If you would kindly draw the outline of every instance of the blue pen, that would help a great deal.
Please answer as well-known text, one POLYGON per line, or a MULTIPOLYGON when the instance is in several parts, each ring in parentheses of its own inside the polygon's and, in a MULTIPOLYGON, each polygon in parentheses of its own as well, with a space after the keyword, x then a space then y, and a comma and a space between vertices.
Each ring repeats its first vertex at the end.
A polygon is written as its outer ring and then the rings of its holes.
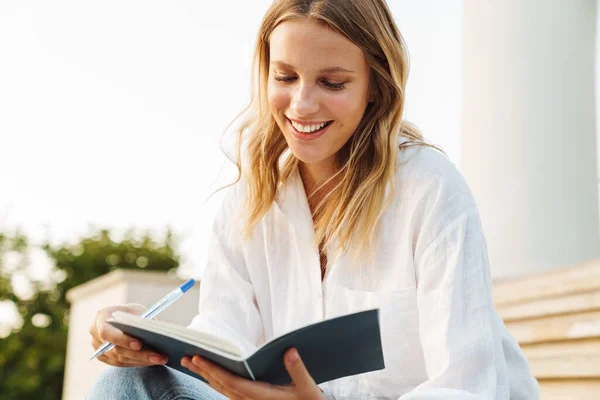
MULTIPOLYGON (((193 287, 195 283, 195 279, 190 279, 168 294, 155 304, 146 310, 141 316, 143 319, 150 319, 157 315, 182 296, 186 292, 193 287)), ((90 359, 91 360, 103 354, 112 349, 116 345, 106 342, 101 345, 90 359)))

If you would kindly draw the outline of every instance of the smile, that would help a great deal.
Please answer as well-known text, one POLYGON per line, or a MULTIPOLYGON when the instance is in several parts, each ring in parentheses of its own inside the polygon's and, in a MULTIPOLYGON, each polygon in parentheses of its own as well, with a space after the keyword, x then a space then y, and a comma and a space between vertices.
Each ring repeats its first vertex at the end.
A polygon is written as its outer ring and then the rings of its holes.
POLYGON ((308 124, 304 125, 288 119, 290 124, 291 130, 295 137, 304 140, 313 140, 323 135, 327 128, 331 125, 333 121, 329 121, 318 123, 308 124))
POLYGON ((318 131, 322 129, 328 124, 331 122, 331 121, 314 124, 306 125, 301 124, 291 120, 290 121, 292 125, 297 131, 305 133, 310 133, 318 131))

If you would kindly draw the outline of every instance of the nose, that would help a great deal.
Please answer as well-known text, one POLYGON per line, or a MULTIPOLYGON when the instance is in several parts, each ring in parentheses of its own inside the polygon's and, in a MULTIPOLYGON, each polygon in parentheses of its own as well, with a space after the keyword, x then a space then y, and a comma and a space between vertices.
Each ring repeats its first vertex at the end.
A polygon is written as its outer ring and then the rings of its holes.
POLYGON ((290 107, 292 112, 298 117, 304 117, 319 112, 319 104, 317 96, 314 89, 308 85, 304 84, 301 84, 296 86, 291 98, 290 107))

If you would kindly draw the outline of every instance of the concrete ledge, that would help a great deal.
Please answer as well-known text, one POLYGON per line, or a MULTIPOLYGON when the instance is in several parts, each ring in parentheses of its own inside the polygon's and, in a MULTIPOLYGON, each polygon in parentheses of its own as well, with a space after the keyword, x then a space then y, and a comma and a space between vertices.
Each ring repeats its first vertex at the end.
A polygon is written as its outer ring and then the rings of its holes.
POLYGON ((570 267, 557 269, 546 272, 513 279, 494 281, 492 291, 494 302, 497 307, 501 307, 509 305, 527 303, 535 300, 552 298, 588 292, 596 292, 600 291, 600 260, 590 260, 590 261, 570 267))
POLYGON ((593 260, 576 266, 520 278, 493 282, 493 297, 496 308, 508 328, 522 348, 529 362, 532 373, 540 383, 542 399, 585 398, 596 398, 600 390, 600 260, 593 260))
POLYGON ((524 344, 557 341, 596 338, 600 338, 600 311, 590 311, 592 312, 576 313, 529 320, 521 320, 514 322, 509 322, 505 324, 520 344, 524 344))
POLYGON ((559 297, 548 297, 517 303, 496 306, 497 311, 505 322, 512 322, 522 320, 553 316, 567 315, 574 313, 582 313, 594 311, 600 311, 600 290, 596 290, 563 295, 559 297))
POLYGON ((592 357, 596 354, 600 355, 600 339, 594 338, 595 339, 569 340, 557 342, 553 342, 533 344, 528 344, 520 345, 528 359, 550 357, 562 357, 571 355, 575 356, 588 355, 592 357))
MULTIPOLYGON (((542 399, 583 398, 596 398, 592 395, 600 392, 600 260, 568 268, 516 279, 493 282, 493 294, 496 308, 511 332, 525 352, 533 374, 540 383, 542 399)), ((63 398, 67 400, 84 397, 92 381, 101 371, 103 367, 99 362, 86 360, 91 353, 87 329, 96 311, 106 305, 133 302, 150 305, 182 281, 163 272, 127 270, 116 270, 67 292, 67 299, 72 303, 63 398)), ((164 313, 160 318, 185 325, 197 312, 198 286, 192 294, 186 295, 175 305, 164 313)))
POLYGON ((600 378, 600 369, 599 354, 589 355, 566 355, 554 357, 532 358, 530 362, 530 367, 534 376, 538 379, 554 379, 585 378, 600 378))
POLYGON ((170 277, 165 271, 147 271, 124 269, 116 269, 111 272, 80 285, 68 291, 66 295, 67 300, 71 303, 75 302, 80 299, 99 293, 101 293, 117 284, 124 282, 136 282, 142 284, 168 284, 172 283, 174 287, 183 280, 177 277, 170 277))
POLYGON ((600 392, 600 380, 590 379, 539 379, 541 398, 543 400, 560 400, 573 399, 582 400, 597 399, 600 392))

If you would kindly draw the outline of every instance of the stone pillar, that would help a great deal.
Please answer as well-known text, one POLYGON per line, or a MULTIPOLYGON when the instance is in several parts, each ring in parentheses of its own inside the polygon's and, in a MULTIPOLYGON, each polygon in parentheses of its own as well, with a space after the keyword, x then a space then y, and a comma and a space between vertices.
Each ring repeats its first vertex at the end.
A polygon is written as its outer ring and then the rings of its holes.
MULTIPOLYGON (((147 307, 153 304, 182 283, 182 280, 169 278, 166 273, 158 272, 126 270, 116 270, 108 274, 90 281, 71 290, 66 295, 71 304, 63 394, 63 400, 84 399, 89 389, 96 378, 106 365, 96 360, 89 360, 94 351, 91 345, 91 337, 88 330, 97 311, 106 306, 130 303, 138 303, 147 307)), ((193 288, 157 317, 162 320, 187 326, 198 311, 199 283, 193 288)))
POLYGON ((463 61, 463 98, 460 167, 473 191, 479 207, 488 244, 493 278, 523 275, 579 263, 599 256, 595 114, 595 40, 596 0, 565 1, 561 0, 464 0, 463 61))

